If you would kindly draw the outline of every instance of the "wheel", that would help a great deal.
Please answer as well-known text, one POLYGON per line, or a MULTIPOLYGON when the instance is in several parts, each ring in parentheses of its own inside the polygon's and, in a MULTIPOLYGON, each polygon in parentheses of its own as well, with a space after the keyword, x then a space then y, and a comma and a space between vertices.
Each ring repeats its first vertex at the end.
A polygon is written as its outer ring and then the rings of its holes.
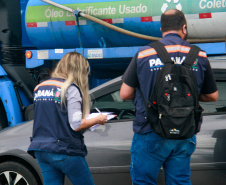
POLYGON ((25 121, 33 120, 34 118, 34 105, 32 104, 28 106, 25 111, 25 121))
POLYGON ((0 130, 1 130, 6 127, 8 126, 8 120, 6 114, 5 109, 1 100, 0 101, 0 130))
MULTIPOLYGON (((17 162, 11 161, 7 162, 4 162, 0 164, 0 184, 3 185, 38 185, 38 180, 36 178, 32 172, 25 166, 17 162)), ((40 185, 40 182, 39 184, 40 185)))

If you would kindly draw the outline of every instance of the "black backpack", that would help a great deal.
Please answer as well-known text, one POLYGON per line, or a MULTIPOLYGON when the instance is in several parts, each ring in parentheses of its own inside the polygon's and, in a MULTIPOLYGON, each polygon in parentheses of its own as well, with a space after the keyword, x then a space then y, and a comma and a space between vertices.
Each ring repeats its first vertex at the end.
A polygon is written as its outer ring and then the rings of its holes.
POLYGON ((176 64, 172 61, 170 56, 165 48, 161 42, 157 41, 150 44, 151 47, 155 49, 164 65, 160 72, 159 71, 155 85, 152 91, 147 104, 146 104, 143 93, 141 92, 143 99, 148 115, 148 119, 152 127, 156 133, 160 136, 164 138, 171 139, 184 139, 191 138, 194 134, 198 132, 199 123, 202 110, 201 106, 199 106, 199 100, 196 77, 191 69, 198 55, 200 48, 196 46, 192 46, 184 62, 180 65, 176 64))

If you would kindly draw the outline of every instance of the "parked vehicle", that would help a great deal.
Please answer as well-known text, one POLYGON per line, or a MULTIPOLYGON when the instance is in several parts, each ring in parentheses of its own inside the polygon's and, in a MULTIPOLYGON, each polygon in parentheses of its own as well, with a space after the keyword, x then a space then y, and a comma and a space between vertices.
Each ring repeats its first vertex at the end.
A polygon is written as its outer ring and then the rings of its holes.
MULTIPOLYGON (((132 120, 134 117, 134 107, 132 101, 124 101, 120 99, 119 93, 119 89, 121 85, 121 77, 117 78, 95 88, 90 91, 94 109, 91 111, 96 111, 94 107, 98 107, 102 111, 110 111, 118 116, 103 126, 98 126, 94 132, 87 130, 84 135, 88 151, 87 161, 96 185, 132 185, 129 172, 130 160, 130 148, 133 135, 132 126, 132 120)), ((226 97, 225 93, 226 89, 226 81, 216 82, 219 89, 220 97, 216 103, 201 104, 205 110, 201 132, 197 134, 197 148, 192 156, 191 163, 191 168, 192 172, 191 179, 193 185, 225 185, 226 179, 226 126, 225 122, 226 116, 226 97)), ((28 147, 30 142, 29 138, 32 134, 33 121, 29 121, 13 127, 3 130, 0 134, 0 184, 8 185, 12 184, 19 185, 42 185, 42 180, 41 171, 35 159, 26 153, 28 147)), ((161 169, 158 179, 158 185, 164 185, 164 173, 161 169)), ((65 184, 70 184, 67 179, 65 184)))

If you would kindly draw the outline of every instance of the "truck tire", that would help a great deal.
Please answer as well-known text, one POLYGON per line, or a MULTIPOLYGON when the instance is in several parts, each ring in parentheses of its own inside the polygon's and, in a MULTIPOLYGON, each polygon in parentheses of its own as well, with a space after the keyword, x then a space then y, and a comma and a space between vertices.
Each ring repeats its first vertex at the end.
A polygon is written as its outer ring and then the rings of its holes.
POLYGON ((29 121, 34 119, 34 105, 32 104, 28 106, 25 111, 25 121, 29 121))
POLYGON ((8 126, 8 122, 6 114, 5 109, 1 100, 0 101, 0 130, 1 130, 6 127, 8 126))
POLYGON ((24 165, 20 163, 12 161, 8 161, 0 164, 0 184, 3 185, 12 185, 10 184, 17 185, 40 185, 40 184, 34 174, 24 165))

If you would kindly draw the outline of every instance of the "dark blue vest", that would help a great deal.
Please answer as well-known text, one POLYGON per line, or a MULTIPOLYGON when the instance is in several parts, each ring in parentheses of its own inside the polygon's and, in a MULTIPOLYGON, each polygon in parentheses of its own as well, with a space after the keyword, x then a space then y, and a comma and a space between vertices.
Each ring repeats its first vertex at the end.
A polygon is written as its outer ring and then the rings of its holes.
MULTIPOLYGON (((138 52, 138 56, 136 60, 137 64, 137 74, 139 83, 139 87, 137 89, 134 101, 134 103, 136 110, 136 116, 133 123, 133 129, 135 133, 140 133, 140 134, 149 132, 153 131, 150 124, 147 121, 147 115, 140 91, 141 88, 147 103, 147 101, 155 84, 158 73, 163 65, 164 65, 159 58, 155 50, 149 46, 145 46, 140 48, 138 52)), ((181 39, 179 35, 175 34, 168 34, 160 41, 167 46, 166 50, 167 49, 171 57, 176 64, 181 64, 186 57, 190 49, 190 43, 186 42, 185 40, 181 39)), ((204 77, 204 72, 207 64, 208 64, 205 52, 201 51, 198 58, 196 63, 192 66, 192 70, 194 71, 197 81, 199 94, 203 85, 204 77)))
MULTIPOLYGON (((87 150, 84 141, 82 132, 76 132, 72 130, 69 124, 68 119, 68 113, 66 108, 60 104, 61 98, 60 99, 61 90, 64 80, 60 79, 53 78, 43 82, 36 87, 34 91, 34 118, 33 135, 31 139, 31 143, 28 149, 28 153, 32 155, 34 150, 45 151, 61 154, 85 156, 87 154, 87 150)), ((81 107, 82 110, 82 104, 81 107)))

